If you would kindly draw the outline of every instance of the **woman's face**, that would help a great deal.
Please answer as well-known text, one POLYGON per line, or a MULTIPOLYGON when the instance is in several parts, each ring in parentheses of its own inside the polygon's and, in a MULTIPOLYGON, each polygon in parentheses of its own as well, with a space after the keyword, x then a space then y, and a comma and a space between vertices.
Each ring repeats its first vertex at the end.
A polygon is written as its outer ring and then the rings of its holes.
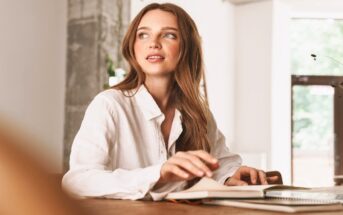
POLYGON ((180 36, 176 17, 171 13, 157 9, 149 11, 145 14, 138 25, 134 46, 135 57, 138 63, 147 77, 156 76, 169 76, 175 69, 178 62, 180 49, 180 36))

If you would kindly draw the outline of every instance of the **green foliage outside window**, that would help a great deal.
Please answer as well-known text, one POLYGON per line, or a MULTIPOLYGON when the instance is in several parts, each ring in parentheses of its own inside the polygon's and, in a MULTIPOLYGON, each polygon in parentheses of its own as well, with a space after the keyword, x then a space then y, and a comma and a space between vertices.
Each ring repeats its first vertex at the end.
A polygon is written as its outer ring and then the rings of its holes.
POLYGON ((293 147, 299 149, 315 150, 320 149, 328 150, 332 146, 333 136, 333 90, 331 87, 315 86, 296 86, 293 90, 293 105, 294 109, 293 118, 293 147))
MULTIPOLYGON (((343 61, 343 20, 319 19, 294 19, 291 24, 291 65, 292 73, 296 75, 330 75, 343 76, 343 66, 334 60, 343 61), (315 53, 318 57, 315 61, 310 55, 315 53)), ((292 143, 294 149, 328 149, 333 140, 333 89, 329 87, 309 86, 297 86, 293 88, 293 138, 292 143)))
POLYGON ((333 58, 343 63, 343 20, 321 19, 294 19, 291 23, 291 63, 292 73, 298 75, 334 75, 343 76, 343 66, 330 58, 333 58), (315 53, 318 57, 315 62, 310 55, 315 53))

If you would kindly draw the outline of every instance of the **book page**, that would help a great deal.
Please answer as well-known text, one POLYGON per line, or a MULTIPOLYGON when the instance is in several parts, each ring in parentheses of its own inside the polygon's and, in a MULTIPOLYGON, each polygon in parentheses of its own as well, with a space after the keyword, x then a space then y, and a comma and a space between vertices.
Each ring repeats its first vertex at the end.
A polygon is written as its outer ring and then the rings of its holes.
POLYGON ((328 205, 337 204, 337 202, 330 201, 312 200, 293 199, 289 199, 273 198, 268 198, 264 199, 256 199, 242 200, 240 201, 253 203, 260 204, 265 204, 280 205, 297 206, 301 206, 320 205, 328 205))
POLYGON ((293 188, 300 189, 297 187, 288 186, 282 185, 259 185, 239 186, 229 186, 223 185, 212 179, 207 177, 203 177, 200 181, 188 189, 183 191, 184 192, 205 191, 263 191, 267 189, 275 188, 280 189, 278 188, 287 189, 295 189, 293 188))

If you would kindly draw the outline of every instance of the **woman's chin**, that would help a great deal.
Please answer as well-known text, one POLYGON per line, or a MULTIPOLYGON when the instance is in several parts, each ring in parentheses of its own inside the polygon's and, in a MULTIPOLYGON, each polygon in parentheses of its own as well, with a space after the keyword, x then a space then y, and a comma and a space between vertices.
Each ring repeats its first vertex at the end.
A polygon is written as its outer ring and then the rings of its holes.
POLYGON ((147 77, 149 76, 150 77, 164 77, 169 76, 173 73, 171 71, 165 70, 150 70, 146 72, 144 72, 147 77))

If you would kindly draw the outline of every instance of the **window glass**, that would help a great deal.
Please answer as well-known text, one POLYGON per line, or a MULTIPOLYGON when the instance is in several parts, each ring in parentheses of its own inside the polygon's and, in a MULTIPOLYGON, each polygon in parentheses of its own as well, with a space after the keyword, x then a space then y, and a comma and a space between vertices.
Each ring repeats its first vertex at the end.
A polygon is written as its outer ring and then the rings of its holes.
POLYGON ((290 37, 291 51, 291 64, 292 74, 301 75, 343 75, 343 20, 325 19, 293 19, 291 23, 291 33, 290 37), (311 54, 315 54, 317 58, 311 57, 311 54))
POLYGON ((330 86, 293 86, 293 124, 292 147, 292 152, 293 156, 292 160, 293 178, 293 184, 299 186, 329 186, 334 184, 333 177, 334 173, 333 152, 334 141, 333 118, 333 101, 334 89, 330 86))

